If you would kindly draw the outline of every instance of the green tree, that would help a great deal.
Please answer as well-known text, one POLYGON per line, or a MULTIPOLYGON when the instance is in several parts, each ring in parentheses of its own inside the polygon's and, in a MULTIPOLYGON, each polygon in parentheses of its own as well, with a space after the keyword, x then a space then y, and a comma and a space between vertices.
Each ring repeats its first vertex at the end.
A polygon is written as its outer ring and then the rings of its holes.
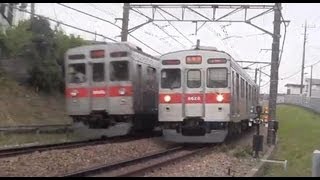
POLYGON ((7 28, 4 32, 1 33, 0 38, 0 43, 2 47, 3 51, 7 56, 11 57, 15 57, 19 55, 23 55, 25 51, 25 47, 27 46, 30 41, 32 37, 32 33, 29 28, 30 26, 30 21, 26 20, 27 21, 22 21, 15 27, 11 27, 7 28))
POLYGON ((49 92, 59 91, 63 92, 64 88, 64 55, 68 49, 86 44, 82 38, 71 35, 71 36, 66 35, 62 30, 51 30, 49 21, 40 17, 34 18, 32 22, 29 20, 21 21, 17 26, 8 28, 4 32, 0 32, 0 47, 3 54, 3 52, 10 57, 15 57, 19 55, 23 56, 25 60, 29 62, 30 66, 29 72, 30 76, 30 84, 38 90, 49 92))

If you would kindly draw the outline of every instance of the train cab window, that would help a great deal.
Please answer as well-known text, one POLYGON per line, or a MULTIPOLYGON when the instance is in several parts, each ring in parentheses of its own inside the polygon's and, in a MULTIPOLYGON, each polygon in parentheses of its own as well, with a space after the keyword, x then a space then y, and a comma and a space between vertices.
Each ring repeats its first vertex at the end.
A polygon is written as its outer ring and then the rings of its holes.
POLYGON ((129 80, 129 72, 128 61, 112 61, 114 62, 110 62, 110 80, 113 81, 125 81, 129 80))
POLYGON ((187 86, 190 88, 199 88, 201 85, 201 74, 200 70, 189 70, 187 74, 187 86))
POLYGON ((161 72, 161 88, 166 88, 170 89, 179 88, 181 87, 181 70, 179 69, 163 69, 161 72))
POLYGON ((228 86, 227 75, 227 69, 225 68, 209 68, 208 70, 207 83, 207 87, 212 88, 226 88, 228 86))
POLYGON ((245 84, 244 86, 244 80, 245 79, 241 78, 241 82, 240 86, 241 92, 241 98, 244 98, 245 91, 244 93, 245 90, 245 86, 244 88, 245 84))
POLYGON ((78 63, 76 64, 70 64, 68 68, 68 71, 69 83, 84 83, 86 80, 86 74, 85 63, 78 63))
POLYGON ((104 81, 105 74, 104 67, 104 63, 94 63, 92 68, 93 74, 93 81, 96 82, 100 82, 104 81))

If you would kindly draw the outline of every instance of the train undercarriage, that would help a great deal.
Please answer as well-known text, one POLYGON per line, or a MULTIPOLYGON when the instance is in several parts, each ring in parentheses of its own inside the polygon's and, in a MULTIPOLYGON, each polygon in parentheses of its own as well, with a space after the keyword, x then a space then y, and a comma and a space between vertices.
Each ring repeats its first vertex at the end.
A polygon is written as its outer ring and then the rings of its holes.
POLYGON ((243 120, 237 123, 231 122, 206 122, 202 119, 186 119, 182 122, 168 122, 162 123, 163 135, 164 139, 168 141, 184 143, 221 143, 225 141, 227 137, 232 137, 246 131, 250 128, 249 124, 249 120, 243 120))
POLYGON ((97 111, 99 112, 94 112, 89 115, 76 116, 72 116, 73 122, 77 123, 81 122, 82 123, 90 129, 110 129, 118 125, 119 124, 126 124, 131 127, 130 128, 130 132, 145 132, 152 131, 157 125, 157 114, 147 114, 125 115, 110 115, 104 112, 101 112, 97 111))

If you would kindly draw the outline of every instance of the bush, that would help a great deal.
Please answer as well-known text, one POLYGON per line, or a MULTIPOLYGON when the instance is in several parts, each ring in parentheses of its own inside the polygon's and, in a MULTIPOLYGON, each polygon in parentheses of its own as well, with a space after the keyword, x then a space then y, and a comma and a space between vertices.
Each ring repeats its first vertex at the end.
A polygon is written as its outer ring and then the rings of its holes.
POLYGON ((48 92, 53 92, 58 91, 63 92, 64 88, 64 55, 67 50, 74 47, 84 45, 85 41, 79 37, 69 36, 65 34, 62 30, 57 30, 53 31, 50 27, 50 24, 48 20, 41 18, 34 18, 32 23, 28 20, 20 22, 17 27, 10 27, 4 32, 0 33, 0 46, 2 53, 10 57, 23 56, 31 65, 28 71, 30 75, 30 84, 38 90, 48 92))

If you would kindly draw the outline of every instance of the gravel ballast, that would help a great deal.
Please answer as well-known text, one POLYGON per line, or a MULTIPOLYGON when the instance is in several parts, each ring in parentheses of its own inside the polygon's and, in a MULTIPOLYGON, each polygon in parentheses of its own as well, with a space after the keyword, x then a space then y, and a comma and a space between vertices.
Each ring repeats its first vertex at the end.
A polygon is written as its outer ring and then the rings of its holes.
POLYGON ((138 157, 151 152, 155 152, 166 148, 170 146, 170 143, 163 142, 157 138, 151 138, 149 139, 144 139, 121 143, 116 143, 83 147, 72 149, 51 150, 49 151, 39 152, 0 159, 0 176, 58 176, 68 172, 72 172, 78 170, 98 165, 104 163, 109 163, 129 158, 138 157))

